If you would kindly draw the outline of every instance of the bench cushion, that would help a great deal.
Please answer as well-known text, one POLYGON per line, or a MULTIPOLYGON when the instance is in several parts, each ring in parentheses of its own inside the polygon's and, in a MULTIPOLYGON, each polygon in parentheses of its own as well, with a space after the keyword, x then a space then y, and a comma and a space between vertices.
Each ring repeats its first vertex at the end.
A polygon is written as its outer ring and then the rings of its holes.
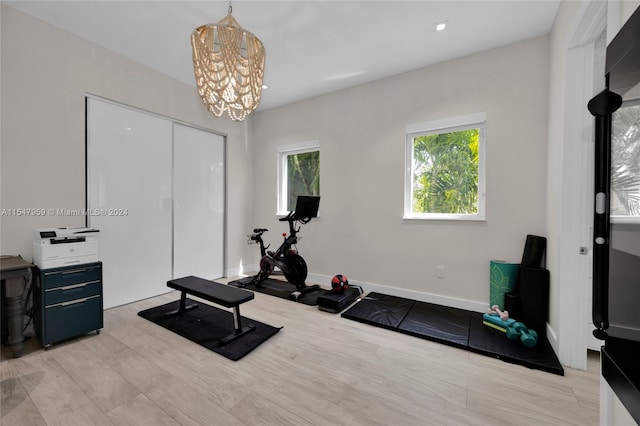
POLYGON ((254 298, 253 292, 238 288, 192 276, 188 276, 182 278, 171 280, 166 283, 168 287, 187 293, 226 307, 235 307, 254 298))

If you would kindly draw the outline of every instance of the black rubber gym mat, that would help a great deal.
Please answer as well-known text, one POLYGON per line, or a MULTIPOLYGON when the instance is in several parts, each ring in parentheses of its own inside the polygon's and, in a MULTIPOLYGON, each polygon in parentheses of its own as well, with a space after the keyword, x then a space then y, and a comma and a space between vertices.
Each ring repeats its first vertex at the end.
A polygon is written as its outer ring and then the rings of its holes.
POLYGON ((297 290, 296 286, 286 281, 268 278, 258 286, 254 284, 244 285, 240 284, 242 280, 236 280, 228 283, 228 285, 234 286, 261 293, 267 294, 273 296, 298 302, 307 305, 314 306, 318 305, 317 297, 324 294, 329 290, 321 289, 314 290, 295 298, 291 295, 297 290))
POLYGON ((540 335, 536 346, 532 348, 527 348, 518 340, 511 340, 507 339, 505 334, 489 327, 483 325, 482 314, 474 311, 471 315, 471 324, 469 336, 469 349, 474 352, 493 357, 509 362, 544 371, 560 375, 564 375, 564 370, 546 337, 540 335))
POLYGON ((376 293, 371 293, 343 313, 342 317, 380 327, 472 351, 476 353, 497 358, 512 363, 564 376, 564 371, 548 340, 543 336, 539 337, 538 345, 533 348, 527 348, 519 341, 508 340, 504 333, 483 325, 482 313, 475 312, 376 293))
POLYGON ((402 322, 399 324, 398 329, 402 332, 416 336, 425 338, 450 345, 464 347, 468 346, 471 317, 471 312, 465 310, 417 301, 402 322))
POLYGON ((247 333, 225 344, 221 344, 221 339, 233 333, 234 327, 233 313, 217 308, 202 302, 197 302, 187 298, 187 304, 198 304, 197 308, 169 317, 165 317, 165 313, 177 309, 179 301, 174 302, 141 311, 137 314, 152 322, 200 345, 234 361, 238 360, 250 352, 278 332, 281 329, 241 316, 241 323, 243 327, 251 325, 255 325, 255 330, 247 333))
POLYGON ((341 315, 343 317, 368 324, 391 329, 396 329, 409 312, 415 303, 415 301, 408 299, 372 292, 341 315))

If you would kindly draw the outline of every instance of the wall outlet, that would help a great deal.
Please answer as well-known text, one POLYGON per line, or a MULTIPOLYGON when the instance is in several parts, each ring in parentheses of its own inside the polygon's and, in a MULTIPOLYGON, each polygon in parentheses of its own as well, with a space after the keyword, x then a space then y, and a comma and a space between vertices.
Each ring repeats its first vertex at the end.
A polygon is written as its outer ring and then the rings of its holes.
POLYGON ((437 278, 445 278, 445 266, 437 266, 437 272, 436 274, 437 278))

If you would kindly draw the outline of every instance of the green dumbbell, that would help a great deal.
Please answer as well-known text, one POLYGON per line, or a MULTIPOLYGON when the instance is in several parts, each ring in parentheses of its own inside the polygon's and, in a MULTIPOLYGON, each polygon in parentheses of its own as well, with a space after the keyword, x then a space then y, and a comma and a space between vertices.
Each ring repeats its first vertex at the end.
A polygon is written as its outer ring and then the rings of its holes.
POLYGON ((514 340, 520 338, 522 334, 523 330, 527 329, 525 325, 524 324, 520 322, 516 322, 511 326, 506 329, 506 335, 508 339, 514 340))
POLYGON ((524 346, 530 348, 534 348, 537 344, 538 336, 535 330, 529 330, 524 324, 520 322, 516 322, 510 327, 506 328, 506 334, 507 338, 514 340, 519 338, 524 346))

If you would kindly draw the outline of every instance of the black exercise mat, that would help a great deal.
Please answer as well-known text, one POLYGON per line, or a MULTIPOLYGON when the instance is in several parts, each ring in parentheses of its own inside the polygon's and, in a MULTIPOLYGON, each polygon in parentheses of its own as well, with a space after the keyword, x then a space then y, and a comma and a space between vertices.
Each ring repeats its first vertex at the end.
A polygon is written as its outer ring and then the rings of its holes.
POLYGON ((471 319, 471 312, 466 310, 423 302, 417 301, 402 322, 399 324, 398 329, 402 332, 416 336, 425 338, 446 344, 465 348, 469 343, 469 331, 471 319))
POLYGON ((343 317, 368 324, 390 329, 396 329, 414 305, 415 301, 399 297, 372 292, 341 315, 343 317))
POLYGON ((317 299, 319 295, 325 294, 328 290, 319 288, 319 289, 308 292, 296 299, 290 295, 297 290, 296 286, 286 281, 268 278, 262 282, 260 287, 254 284, 243 285, 238 282, 245 279, 242 279, 229 282, 228 285, 238 287, 257 292, 262 293, 281 298, 295 301, 306 305, 315 306, 318 304, 317 299))
POLYGON ((164 313, 177 309, 179 305, 178 301, 140 311, 138 315, 156 324, 234 361, 240 359, 279 331, 281 329, 241 316, 241 322, 242 328, 254 324, 255 330, 245 334, 232 341, 223 345, 219 344, 221 339, 233 333, 234 327, 233 316, 231 312, 214 307, 208 304, 187 299, 187 304, 197 303, 198 307, 170 317, 165 317, 164 313))
POLYGON ((483 325, 482 313, 473 312, 471 315, 471 321, 469 337, 469 349, 473 351, 481 354, 498 358, 507 362, 513 363, 559 375, 564 375, 564 370, 550 344, 545 336, 539 335, 538 344, 533 348, 527 348, 518 340, 509 340, 504 333, 483 325))
POLYGON ((495 357, 504 361, 555 374, 564 375, 564 371, 548 340, 543 336, 539 337, 538 345, 534 348, 526 348, 521 342, 507 339, 505 334, 483 325, 482 314, 457 308, 436 305, 378 293, 370 293, 363 299, 344 312, 341 316, 353 320, 403 333, 472 351, 487 356, 495 357))

